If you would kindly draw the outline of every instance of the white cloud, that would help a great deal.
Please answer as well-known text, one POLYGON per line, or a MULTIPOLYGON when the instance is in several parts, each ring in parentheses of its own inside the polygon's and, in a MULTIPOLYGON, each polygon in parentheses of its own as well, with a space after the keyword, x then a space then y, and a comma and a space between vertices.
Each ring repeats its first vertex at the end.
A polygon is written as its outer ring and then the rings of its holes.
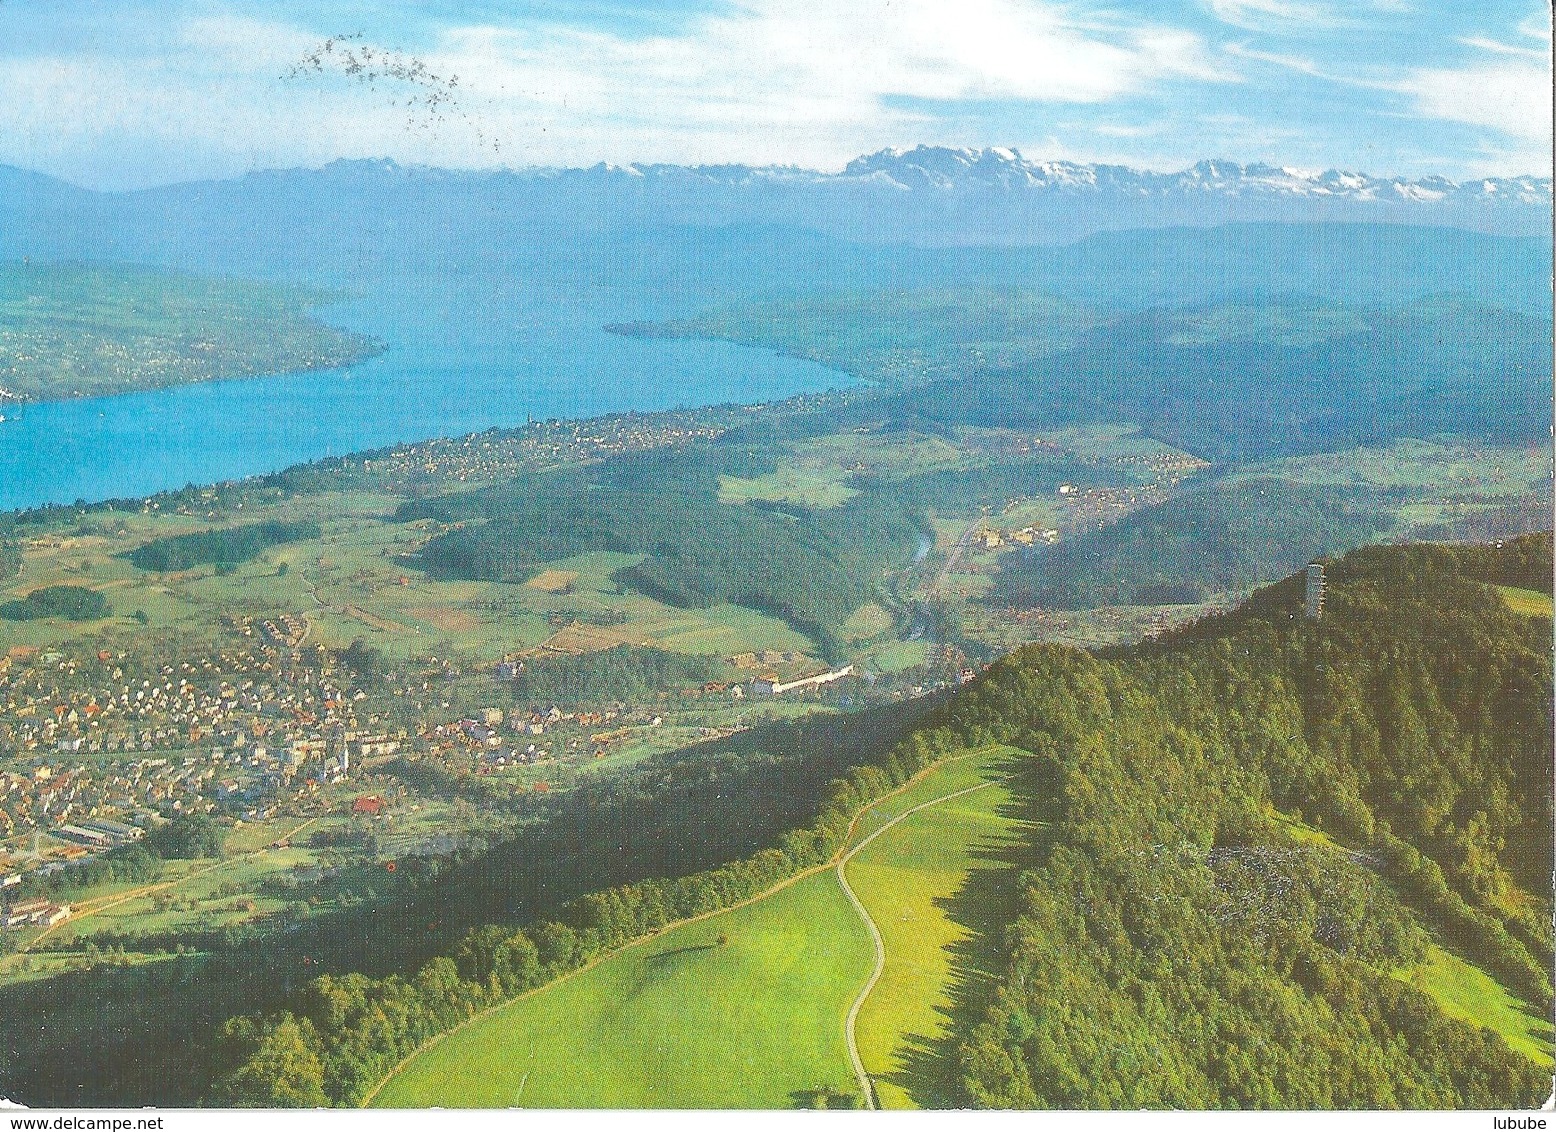
POLYGON ((450 34, 435 64, 460 75, 467 89, 490 100, 486 113, 510 113, 527 104, 587 131, 600 117, 632 121, 639 129, 667 123, 682 126, 695 149, 713 159, 776 159, 793 153, 797 130, 810 133, 802 159, 839 162, 882 131, 921 120, 922 115, 901 109, 903 104, 977 99, 1059 103, 1096 103, 1140 92, 1163 79, 1218 81, 1232 77, 1216 67, 1196 35, 1160 26, 1111 27, 1067 21, 1055 7, 1012 0, 964 0, 955 6, 926 0, 854 0, 817 5, 790 0, 750 0, 735 14, 706 17, 686 36, 637 39, 559 28, 473 28, 450 34))
POLYGON ((1394 88, 1412 97, 1418 112, 1426 116, 1489 128, 1522 141, 1548 143, 1551 136, 1552 99, 1551 76, 1548 67, 1530 62, 1506 60, 1453 69, 1418 69, 1394 88))
POLYGON ((1337 12, 1332 5, 1321 0, 1206 0, 1211 13, 1226 24, 1250 31, 1287 31, 1305 29, 1337 27, 1346 22, 1337 12))
POLYGON ((1532 17, 1521 22, 1517 29, 1519 33, 1528 37, 1543 41, 1548 50, 1552 37, 1551 19, 1548 15, 1543 21, 1532 17))
POLYGON ((1542 163, 1548 164, 1552 130, 1552 75, 1549 63, 1551 27, 1527 21, 1517 29, 1527 37, 1544 40, 1541 50, 1515 46, 1484 36, 1465 37, 1461 42, 1490 56, 1458 68, 1424 68, 1413 71, 1394 88, 1412 97, 1419 113, 1431 117, 1490 128, 1520 143, 1537 145, 1542 163))
POLYGON ((1504 43, 1484 36, 1461 37, 1458 41, 1464 45, 1496 54, 1515 56, 1533 59, 1545 59, 1549 51, 1504 43))
MULTIPOLYGON (((1110 156, 1152 166, 1206 155, 1294 148, 1308 154, 1357 142, 1357 129, 1282 116, 1270 95, 1291 83, 1261 72, 1256 61, 1354 88, 1356 116, 1408 110, 1413 120, 1470 123, 1486 136, 1441 153, 1442 167, 1462 167, 1476 145, 1490 162, 1507 146, 1526 170, 1548 163, 1549 84, 1539 50, 1521 45, 1550 35, 1537 21, 1460 40, 1475 50, 1465 67, 1357 68, 1309 43, 1299 52, 1259 51, 1245 41, 1211 49, 1192 31, 1055 0, 735 0, 733 7, 683 23, 675 34, 620 34, 557 23, 454 27, 433 35, 422 57, 437 74, 458 76, 462 112, 432 126, 392 104, 393 91, 367 89, 338 75, 286 81, 281 76, 322 38, 294 24, 222 15, 170 22, 156 36, 32 55, 0 45, 0 90, 27 92, 0 102, 0 158, 105 185, 141 184, 279 165, 318 164, 339 156, 383 156, 448 166, 655 161, 792 163, 832 169, 863 151, 924 141, 988 144, 1045 139, 1040 151, 1057 155, 1078 144, 1134 147, 1110 156), (1211 99, 1248 115, 1247 134, 1209 129, 1198 84, 1242 84, 1211 99), (1178 91, 1192 92, 1176 114, 1178 91)), ((1399 6, 1396 0, 1200 0, 1224 20, 1286 29, 1341 25, 1359 12, 1399 6)))
POLYGON ((1210 12, 1224 23, 1247 31, 1287 34, 1363 27, 1367 12, 1406 13, 1415 10, 1410 0, 1202 0, 1210 12))
POLYGON ((1322 69, 1316 61, 1307 57, 1258 50, 1245 43, 1230 42, 1222 46, 1226 53, 1235 57, 1266 63, 1286 69, 1330 81, 1341 82, 1345 80, 1322 69))
MULTIPOLYGON (((1138 94, 1164 81, 1227 81, 1197 34, 1165 26, 1078 18, 1062 6, 1037 0, 848 0, 744 0, 738 8, 698 19, 676 35, 633 37, 555 24, 448 29, 423 57, 435 72, 459 75, 462 106, 486 137, 506 138, 503 160, 576 163, 581 160, 784 161, 836 166, 865 148, 920 137, 927 114, 911 106, 972 99, 1054 104, 1091 104, 1138 94)), ((0 131, 41 152, 119 131, 149 132, 167 146, 208 147, 238 165, 267 154, 272 161, 308 161, 325 154, 387 152, 403 159, 452 164, 489 163, 469 122, 451 119, 434 130, 405 132, 406 118, 382 90, 370 93, 342 79, 283 83, 282 74, 320 38, 286 24, 225 16, 191 20, 175 30, 172 49, 139 58, 84 52, 62 60, 0 59, 0 88, 28 90, 29 98, 0 106, 0 131)))

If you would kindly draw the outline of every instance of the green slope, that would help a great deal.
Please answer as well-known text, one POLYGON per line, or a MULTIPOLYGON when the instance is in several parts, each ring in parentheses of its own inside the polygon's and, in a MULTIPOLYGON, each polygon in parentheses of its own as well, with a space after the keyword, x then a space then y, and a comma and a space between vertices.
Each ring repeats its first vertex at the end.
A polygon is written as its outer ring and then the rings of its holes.
POLYGON ((972 986, 988 979, 987 926, 1013 905, 1014 858, 1025 833, 1020 793, 1008 779, 1027 756, 1011 748, 996 748, 978 759, 948 766, 893 803, 898 811, 984 781, 989 787, 916 812, 880 835, 846 865, 849 881, 883 936, 886 958, 882 976, 861 1009, 855 1032, 860 1054, 883 1108, 949 1107, 955 1103, 954 1083, 941 1049, 972 986))
POLYGON ((1497 586, 1496 588, 1510 609, 1519 614, 1534 617, 1552 617, 1552 596, 1535 590, 1509 586, 1497 586))
POLYGON ((831 871, 815 874, 759 902, 672 930, 489 1015, 413 1058, 374 1100, 376 1107, 794 1107, 820 1086, 853 1092, 843 1035, 843 1015, 871 969, 871 947, 866 931, 849 906, 831 871))
POLYGON ((1420 964, 1397 977, 1432 997, 1445 1015, 1496 1032, 1512 1048, 1547 1069, 1552 1067, 1553 1028, 1551 1022, 1479 968, 1433 944, 1420 964))
MULTIPOLYGON (((829 869, 749 905, 681 926, 486 1015, 411 1059, 372 1101, 378 1107, 789 1107, 810 1102, 818 1089, 855 1094, 844 1042, 845 1013, 869 977, 873 959, 866 927, 852 910, 829 869)), ((1009 844, 1016 828, 1008 779, 1023 753, 996 747, 952 756, 918 783, 872 807, 857 823, 854 845, 919 805, 932 804, 884 832, 849 866, 888 943, 888 967, 861 1015, 859 1038, 870 1072, 887 1075, 895 1050, 908 1036, 934 1032, 935 1012, 961 974, 946 946, 964 941, 971 930, 939 906, 965 889, 968 874, 995 837, 1009 844), (884 918, 899 914, 898 899, 905 899, 924 915, 924 931, 908 931, 884 918), (938 799, 985 784, 990 788, 936 805, 938 799)), ((908 1093, 888 1080, 889 1105, 906 1107, 908 1093)))

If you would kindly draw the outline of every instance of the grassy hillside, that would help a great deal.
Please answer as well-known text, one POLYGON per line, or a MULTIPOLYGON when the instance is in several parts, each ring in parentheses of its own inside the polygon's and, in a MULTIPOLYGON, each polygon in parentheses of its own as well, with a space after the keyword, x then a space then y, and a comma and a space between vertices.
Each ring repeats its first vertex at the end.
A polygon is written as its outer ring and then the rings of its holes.
POLYGON ((368 357, 379 348, 366 338, 329 327, 309 317, 308 311, 328 298, 321 292, 234 280, 199 278, 145 268, 113 265, 23 265, 0 263, 0 389, 21 400, 44 400, 103 395, 218 379, 341 367, 368 357))
MULTIPOLYGON (((440 773, 436 760, 389 768, 419 801, 413 821, 428 835, 469 824, 474 803, 489 822, 494 808, 522 821, 425 868, 404 857, 393 874, 375 860, 311 892, 322 901, 297 930, 283 930, 275 920, 254 924, 232 908, 231 885, 256 896, 263 911, 297 897, 285 882, 295 866, 337 866, 344 855, 329 842, 265 849, 306 819, 316 832, 347 833, 350 815, 246 824, 231 835, 222 868, 170 890, 178 905, 158 914, 151 897, 66 922, 82 936, 73 953, 15 956, 0 967, 0 1015, 37 1019, 34 1029, 10 1028, 0 1039, 0 1094, 42 1103, 89 1096, 102 1103, 209 1104, 213 1078, 243 1058, 242 1028, 223 1038, 224 1023, 233 1016, 295 1010, 336 1042, 330 1082, 344 1094, 360 1074, 363 1092, 420 1041, 467 1017, 444 1002, 452 980, 423 982, 410 975, 432 956, 455 953, 471 928, 493 924, 504 937, 591 892, 739 861, 813 821, 848 767, 884 760, 887 746, 930 706, 922 703, 750 729, 728 739, 687 747, 609 774, 591 774, 568 790, 516 796, 489 781, 440 773), (114 933, 96 942, 104 951, 121 944, 137 962, 81 963, 95 929, 114 933), (338 1004, 371 994, 366 1008, 337 1016, 338 1004), (350 1045, 325 1026, 362 1026, 350 1045), (415 996, 424 991, 439 1004, 422 1015, 415 996), (219 906, 183 897, 222 894, 219 906), (473 788, 495 785, 490 802, 473 788), (32 969, 14 982, 18 962, 32 969), (396 1018, 391 1034, 378 1019, 396 1018)), ((558 975, 576 966, 576 954, 557 948, 544 953, 558 975)), ((67 900, 95 900, 100 893, 69 891, 67 900)), ((354 782, 337 796, 347 802, 364 787, 354 782)), ((410 831, 399 823, 387 852, 410 831)), ((294 1090, 291 1104, 311 1096, 294 1090)))
POLYGON ((1525 616, 1550 618, 1552 614, 1552 598, 1550 594, 1544 594, 1532 589, 1510 586, 1496 587, 1510 609, 1525 616))
MULTIPOLYGON (((827 868, 756 901, 656 935, 481 1017, 413 1057, 372 1100, 377 1107, 791 1107, 834 1098, 858 1099, 844 1044, 844 1016, 869 976, 873 959, 865 925, 847 902, 834 871, 827 868)), ((856 1039, 884 1107, 947 1104, 954 1096, 954 1063, 921 1055, 928 1043, 944 1046, 953 990, 966 979, 989 976, 969 966, 968 942, 1012 905, 1013 866, 999 859, 1004 906, 990 902, 986 884, 968 878, 989 868, 989 855, 1005 851, 1019 857, 1015 793, 1027 756, 1010 748, 995 748, 951 757, 910 786, 867 809, 857 822, 851 844, 864 846, 847 864, 849 880, 881 932, 886 945, 886 967, 859 1014, 856 1039)))
POLYGON ((1033 792, 1029 756, 1013 749, 995 747, 976 761, 949 764, 878 812, 903 811, 931 799, 987 782, 987 788, 914 813, 867 845, 846 867, 849 881, 881 932, 886 953, 882 976, 860 1008, 857 1025, 859 1051, 882 1108, 952 1108, 959 1098, 954 1059, 948 1057, 960 1008, 994 972, 992 942, 1014 909, 1017 871, 1029 855, 1024 842, 1036 832, 1027 815, 1033 792))
POLYGON ((1550 1020, 1510 993, 1482 970, 1436 945, 1431 945, 1417 965, 1397 973, 1399 977, 1432 998, 1446 1015, 1495 1032, 1514 1050, 1547 1069, 1552 1066, 1556 1035, 1550 1020))
POLYGON ((482 1019, 414 1058, 374 1100, 375 1107, 789 1108, 819 1087, 852 1088, 841 1023, 849 1001, 870 970, 870 941, 829 871, 812 876, 762 901, 667 932, 482 1019))

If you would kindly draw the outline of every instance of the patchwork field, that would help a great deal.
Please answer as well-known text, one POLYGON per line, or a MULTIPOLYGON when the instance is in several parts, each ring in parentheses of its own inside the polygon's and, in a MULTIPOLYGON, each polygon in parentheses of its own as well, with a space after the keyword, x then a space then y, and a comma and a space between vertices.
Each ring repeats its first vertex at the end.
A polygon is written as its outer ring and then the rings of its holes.
POLYGON ((777 618, 727 603, 693 610, 668 605, 617 583, 611 574, 641 560, 641 555, 601 552, 562 559, 525 585, 434 579, 400 561, 425 537, 422 531, 382 520, 397 501, 387 496, 334 492, 326 496, 268 506, 242 521, 322 517, 320 538, 274 546, 247 562, 164 573, 141 570, 122 557, 125 552, 156 538, 201 531, 230 522, 175 515, 130 514, 84 523, 75 532, 53 532, 23 542, 23 573, 0 581, 0 603, 52 584, 83 586, 103 593, 113 614, 102 621, 78 622, 55 618, 1 623, 5 645, 51 647, 87 632, 134 632, 141 624, 205 633, 223 617, 270 617, 284 612, 308 616, 311 642, 341 649, 359 637, 393 658, 457 652, 488 659, 537 646, 572 627, 557 645, 565 651, 583 651, 631 641, 688 653, 728 655, 753 649, 811 651, 814 643, 777 618))
MULTIPOLYGON (((22 571, 0 581, 0 604, 46 586, 82 586, 103 594, 112 615, 95 623, 54 618, 4 623, 6 644, 49 648, 86 633, 131 636, 145 627, 206 634, 225 618, 267 618, 282 614, 307 616, 310 643, 341 649, 359 638, 392 659, 460 655, 487 662, 548 643, 563 652, 595 651, 621 643, 646 644, 681 653, 722 656, 767 649, 818 654, 818 642, 776 616, 724 602, 703 609, 673 606, 618 580, 619 573, 643 562, 643 554, 600 550, 547 561, 522 584, 433 576, 419 567, 416 553, 451 526, 432 518, 396 519, 403 496, 355 488, 254 501, 220 510, 215 496, 157 510, 89 514, 16 530, 6 540, 21 553, 22 571), (318 535, 271 543, 241 562, 197 562, 179 570, 140 569, 127 556, 150 542, 266 523, 310 526, 318 535)), ((796 441, 771 474, 721 478, 720 498, 729 503, 771 501, 830 509, 860 494, 852 479, 861 474, 889 481, 1045 455, 1072 458, 1083 466, 1159 479, 1190 458, 1121 425, 1061 430, 1040 436, 1006 429, 962 428, 943 437, 874 428, 796 441)), ((994 525, 1071 526, 1074 498, 1020 497, 974 506, 964 493, 953 498, 932 494, 924 500, 935 528, 937 554, 913 573, 941 582, 924 592, 962 605, 987 593, 998 555, 964 548, 958 570, 940 572, 940 565, 983 512, 994 525)), ((902 646, 892 629, 910 624, 901 610, 870 600, 838 627, 859 660, 886 674, 922 664, 922 642, 902 646)))
POLYGON ((967 451, 934 436, 894 433, 851 433, 821 437, 796 444, 794 454, 778 471, 754 478, 723 476, 720 481, 720 499, 728 503, 758 500, 793 503, 820 509, 839 506, 859 493, 847 483, 855 473, 894 478, 932 470, 963 466, 967 461, 967 451))

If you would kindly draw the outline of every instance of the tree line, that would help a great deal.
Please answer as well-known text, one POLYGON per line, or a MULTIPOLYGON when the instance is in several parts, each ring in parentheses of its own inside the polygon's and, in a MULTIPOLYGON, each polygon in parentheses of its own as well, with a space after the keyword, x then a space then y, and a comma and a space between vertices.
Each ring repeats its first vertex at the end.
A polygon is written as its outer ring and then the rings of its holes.
POLYGON ((254 559, 270 547, 293 542, 317 539, 323 534, 319 523, 310 519, 293 522, 270 521, 158 538, 127 553, 125 557, 138 568, 149 571, 168 572, 187 570, 200 565, 235 565, 254 559))
POLYGON ((1050 761, 1061 784, 1046 861, 1022 876, 1020 913, 1008 930, 1005 968, 957 1050, 966 1102, 996 1107, 1342 1108, 1527 1107, 1545 1098, 1549 1075, 1494 1034, 1445 1017, 1433 1001, 1392 976, 1417 961, 1428 934, 1499 979, 1529 1004, 1531 1020, 1550 1015, 1550 762, 1550 623, 1511 614, 1486 580, 1549 587, 1550 535, 1496 547, 1366 549, 1330 565, 1330 598, 1320 621, 1304 619, 1300 576, 1261 592, 1246 608, 1150 645, 1093 657, 1066 649, 1030 648, 1001 661, 952 707, 959 732, 1019 745, 1050 761), (1293 835, 1292 816, 1317 834, 1293 835))
POLYGON ((814 821, 785 833, 776 845, 716 867, 673 878, 648 878, 585 895, 563 907, 557 917, 520 929, 490 923, 469 932, 450 955, 435 957, 411 975, 372 979, 358 973, 314 979, 295 1006, 268 1017, 239 1016, 223 1026, 218 1061, 231 1067, 218 1078, 213 1099, 225 1105, 276 1107, 360 1104, 389 1072, 424 1041, 455 1026, 481 1010, 552 981, 624 945, 681 920, 730 907, 834 859, 844 845, 858 811, 924 770, 958 744, 949 732, 922 731, 893 748, 882 764, 855 767, 836 781, 814 821))

